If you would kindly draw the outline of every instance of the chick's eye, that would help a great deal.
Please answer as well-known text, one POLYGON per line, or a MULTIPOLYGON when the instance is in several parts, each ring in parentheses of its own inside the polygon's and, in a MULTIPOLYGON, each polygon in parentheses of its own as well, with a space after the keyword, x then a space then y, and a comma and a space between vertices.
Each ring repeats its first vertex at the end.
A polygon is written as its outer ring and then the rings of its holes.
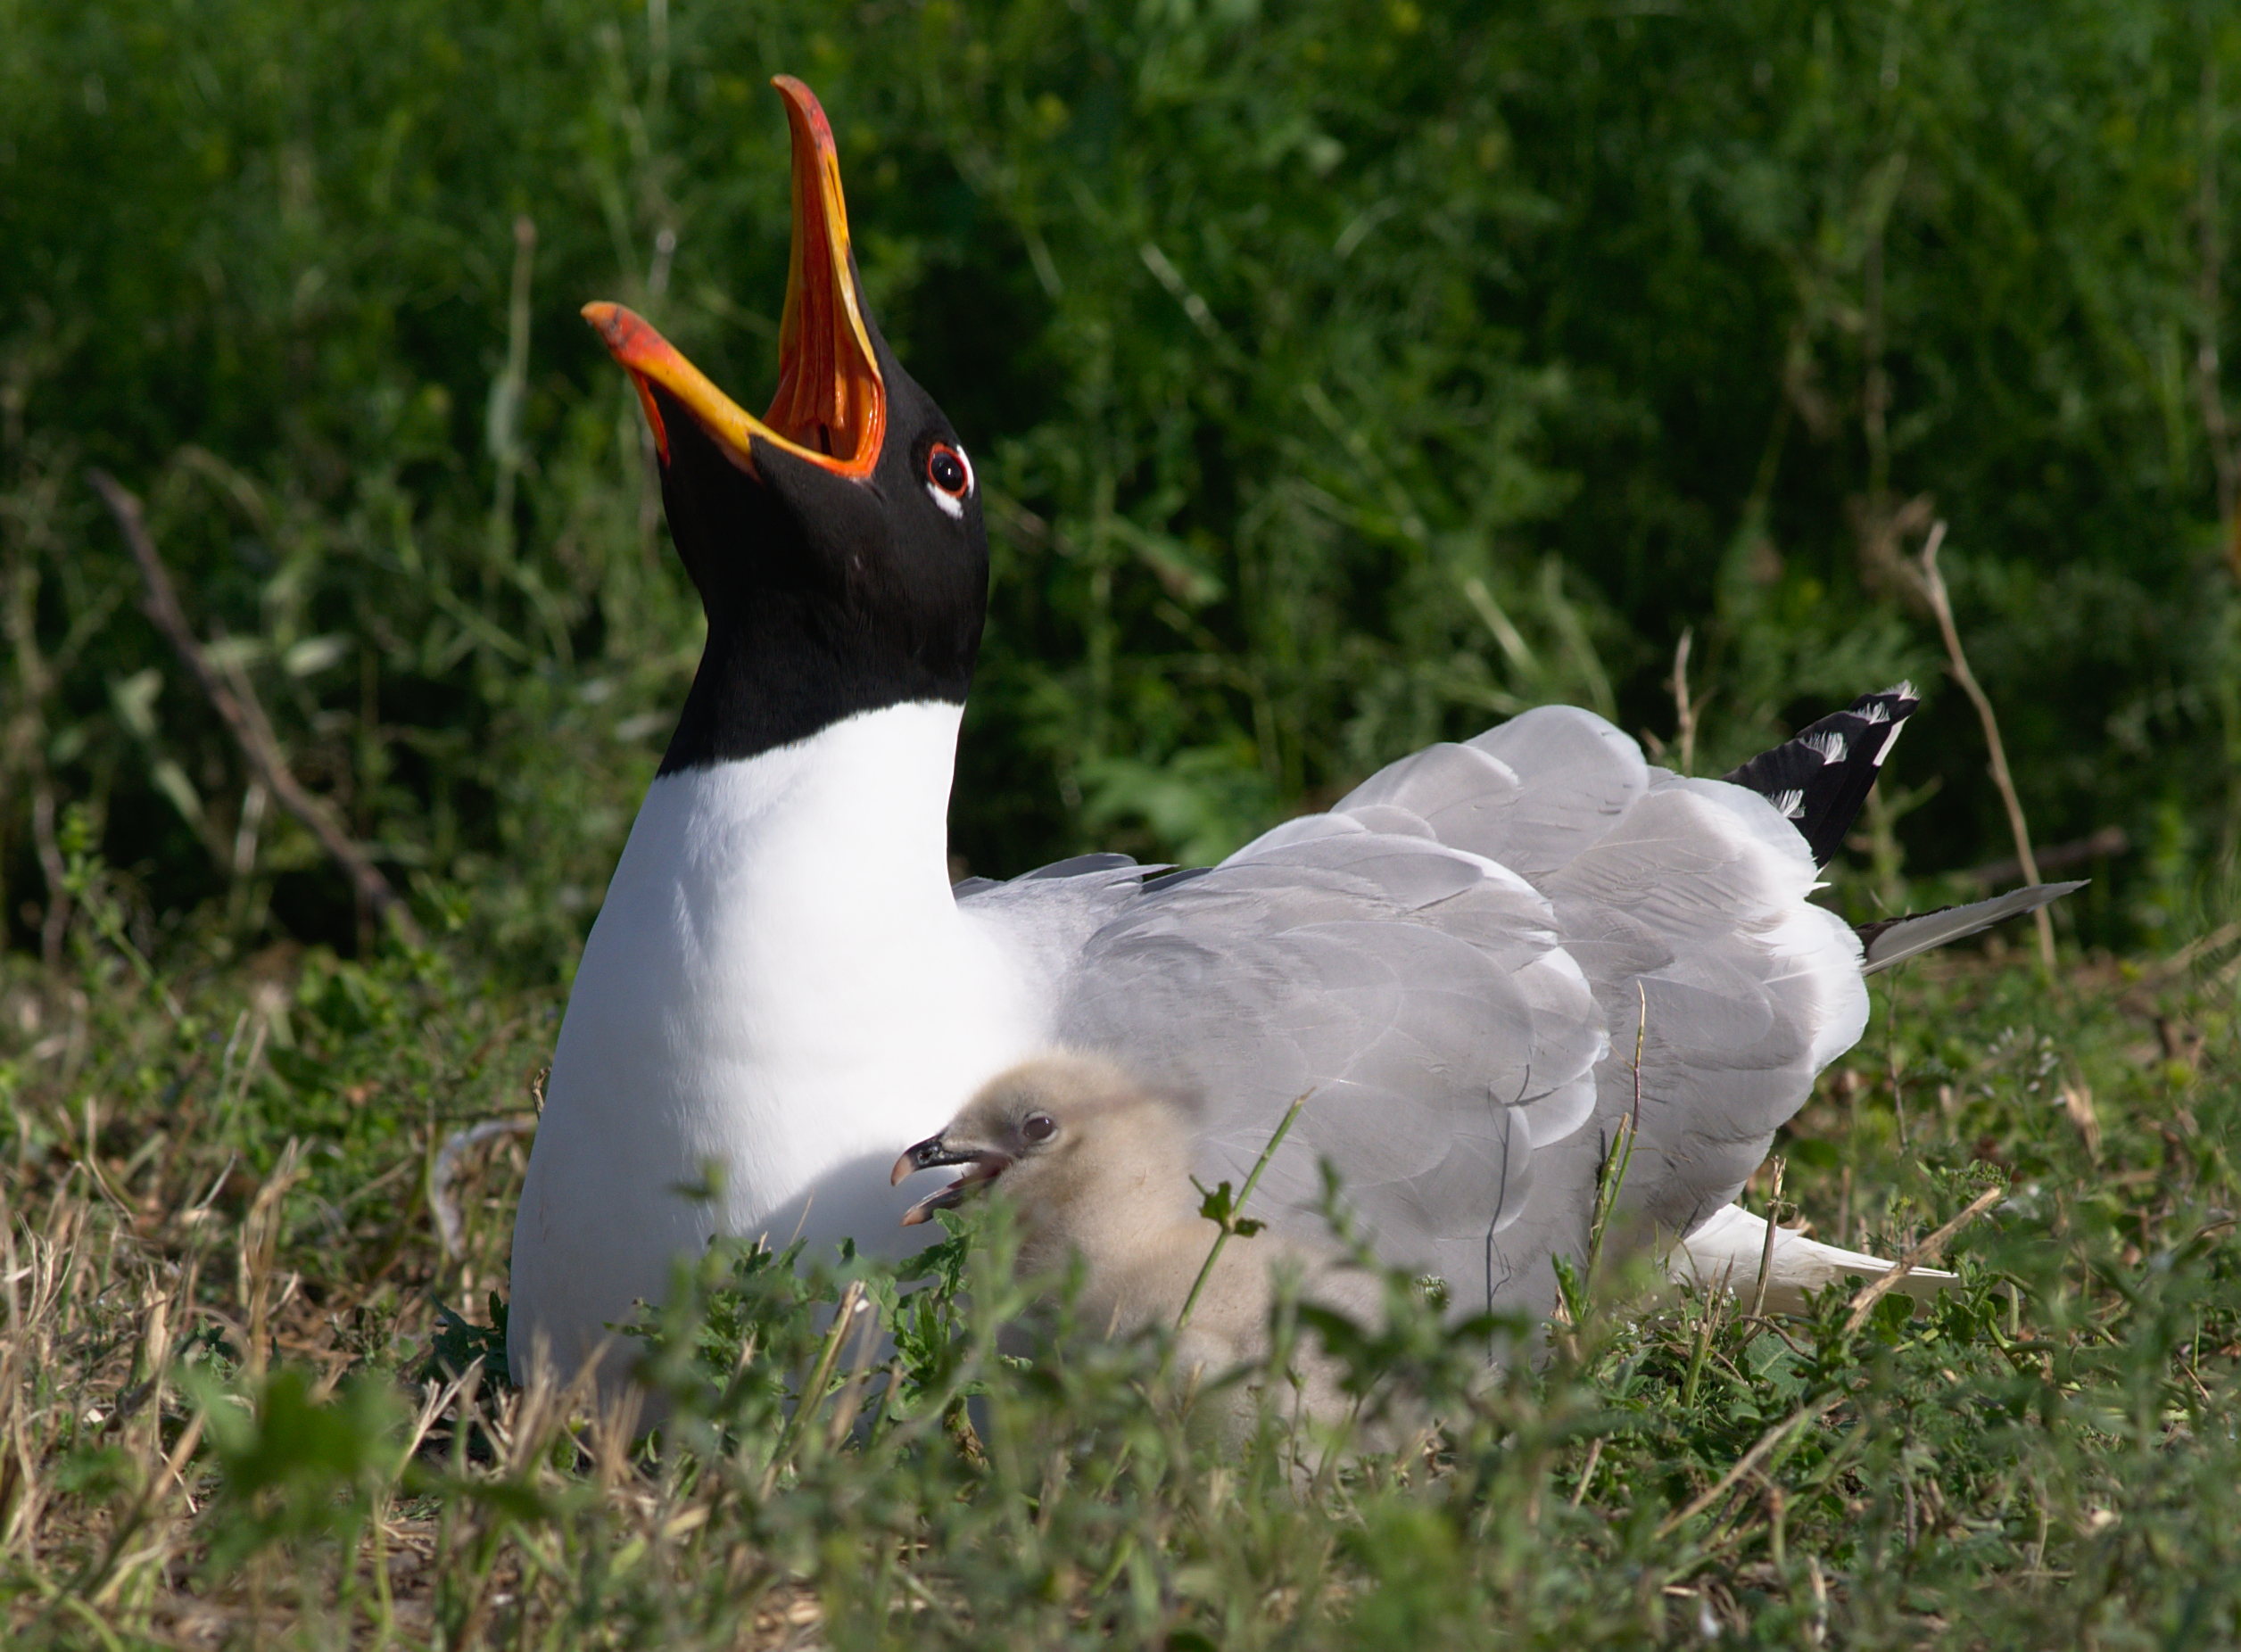
POLYGON ((961 450, 945 442, 931 446, 925 459, 925 483, 929 493, 938 507, 953 518, 962 518, 963 501, 972 490, 973 480, 971 464, 961 450))
POLYGON ((1029 1117, 1022 1125, 1022 1135, 1030 1143, 1040 1143, 1049 1140, 1056 1132, 1055 1121, 1048 1115, 1038 1113, 1029 1117))

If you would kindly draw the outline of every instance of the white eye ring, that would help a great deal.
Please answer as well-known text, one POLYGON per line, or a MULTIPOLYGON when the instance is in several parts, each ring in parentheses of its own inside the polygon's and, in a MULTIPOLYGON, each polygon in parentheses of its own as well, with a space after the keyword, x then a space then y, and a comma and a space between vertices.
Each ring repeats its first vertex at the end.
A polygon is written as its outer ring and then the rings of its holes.
POLYGON ((947 442, 938 442, 928 451, 924 485, 929 495, 939 508, 954 520, 963 520, 963 500, 973 492, 974 478, 972 464, 961 446, 947 442), (953 460, 963 479, 954 487, 946 485, 937 473, 937 467, 944 458, 953 460))

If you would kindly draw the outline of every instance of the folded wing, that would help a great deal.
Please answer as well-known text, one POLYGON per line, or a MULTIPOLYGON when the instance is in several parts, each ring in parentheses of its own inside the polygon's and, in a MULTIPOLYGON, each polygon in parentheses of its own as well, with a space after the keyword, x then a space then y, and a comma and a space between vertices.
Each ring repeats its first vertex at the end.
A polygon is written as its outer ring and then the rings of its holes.
POLYGON ((1808 844, 1770 801, 1747 789, 1650 770, 1634 742, 1590 713, 1554 706, 1525 714, 1468 743, 1434 746, 1378 772, 1327 813, 1285 823, 1210 870, 1152 878, 1112 862, 960 894, 970 907, 1030 936, 1052 973, 1056 1038, 1118 1054, 1153 1082, 1189 1086, 1208 1098, 1199 1174, 1241 1182, 1294 1096, 1308 1104, 1261 1185, 1263 1214, 1312 1233, 1324 1159, 1385 1255, 1443 1276, 1458 1302, 1544 1311, 1553 1294, 1549 1256, 1584 1250, 1596 1175, 1621 1119, 1641 1110, 1626 1204, 1666 1228, 1684 1232, 1732 1198, 1823 1065, 1858 1037, 1867 1012, 1857 938, 1805 898, 1815 880, 1808 844))

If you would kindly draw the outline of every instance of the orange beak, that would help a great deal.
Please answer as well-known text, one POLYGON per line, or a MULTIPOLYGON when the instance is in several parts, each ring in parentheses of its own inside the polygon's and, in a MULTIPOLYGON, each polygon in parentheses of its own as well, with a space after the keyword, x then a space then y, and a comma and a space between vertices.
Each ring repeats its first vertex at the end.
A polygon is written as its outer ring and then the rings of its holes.
POLYGON ((653 392, 657 385, 689 412, 732 461, 757 479, 757 450, 773 446, 844 477, 864 479, 877 463, 884 435, 887 395, 860 305, 834 139, 825 114, 806 85, 782 75, 773 81, 787 105, 792 152, 792 235, 789 277, 781 327, 780 386, 765 419, 758 420, 732 401, 641 317, 616 303, 593 301, 582 311, 634 382, 664 465, 669 460, 667 434, 653 392))

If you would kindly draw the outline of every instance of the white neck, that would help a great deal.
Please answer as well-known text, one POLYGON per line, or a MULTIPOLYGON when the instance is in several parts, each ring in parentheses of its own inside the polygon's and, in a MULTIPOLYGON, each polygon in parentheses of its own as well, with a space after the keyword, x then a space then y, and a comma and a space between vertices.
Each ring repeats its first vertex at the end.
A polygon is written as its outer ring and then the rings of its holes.
POLYGON ((556 1054, 546 1118, 563 1099, 590 1141, 639 1143, 657 1161, 627 1174, 664 1190, 716 1167, 724 1190, 723 1227, 748 1237, 781 1223, 782 1243, 810 1193, 809 1233, 887 1244, 905 1202, 888 1194, 885 1171, 899 1150, 942 1126, 980 1081, 1045 1036, 1041 1003, 980 927, 960 918, 947 879, 946 816, 961 707, 938 703, 905 705, 849 717, 802 741, 741 760, 657 778, 649 790, 585 951, 556 1054))
POLYGON ((947 818, 962 706, 938 702, 908 704, 851 716, 806 739, 747 758, 661 777, 650 788, 608 898, 612 903, 645 835, 660 843, 661 861, 642 869, 653 877, 683 882, 686 900, 703 894, 727 907, 744 899, 754 907, 761 939, 783 949, 809 946, 815 935, 892 936, 899 914, 955 915, 947 861, 947 818))

